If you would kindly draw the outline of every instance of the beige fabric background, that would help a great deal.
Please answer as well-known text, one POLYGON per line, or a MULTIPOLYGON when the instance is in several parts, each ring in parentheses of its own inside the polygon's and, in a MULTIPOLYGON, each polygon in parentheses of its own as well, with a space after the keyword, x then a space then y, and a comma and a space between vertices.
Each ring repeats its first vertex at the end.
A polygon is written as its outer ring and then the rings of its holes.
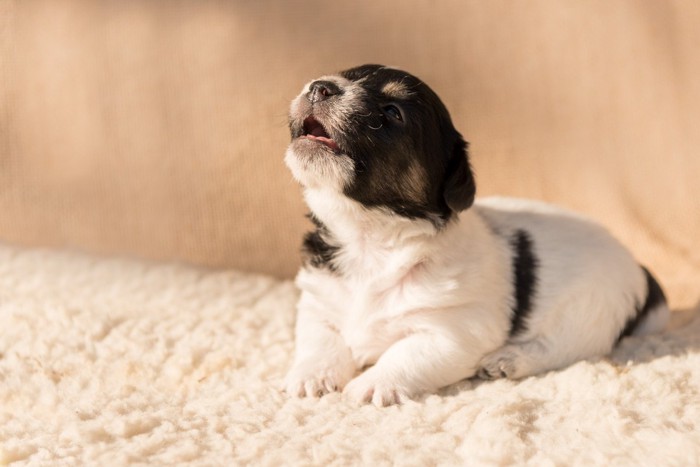
POLYGON ((308 78, 368 61, 403 67, 426 80, 443 98, 470 144, 480 193, 525 196, 555 202, 583 212, 603 223, 656 271, 676 306, 692 306, 700 296, 700 57, 700 3, 693 1, 424 1, 160 1, 0 0, 0 242, 72 248, 108 254, 123 254, 291 276, 299 264, 298 245, 306 224, 300 193, 281 161, 287 141, 286 112, 288 103, 308 78))

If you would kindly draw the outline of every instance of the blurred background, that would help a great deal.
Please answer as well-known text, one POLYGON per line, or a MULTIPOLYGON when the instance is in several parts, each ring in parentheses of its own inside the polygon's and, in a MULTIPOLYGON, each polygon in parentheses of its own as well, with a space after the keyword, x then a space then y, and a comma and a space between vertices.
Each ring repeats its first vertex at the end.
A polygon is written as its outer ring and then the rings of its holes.
POLYGON ((0 243, 53 247, 230 268, 291 277, 299 265, 299 241, 307 226, 300 192, 281 160, 289 139, 286 124, 287 106, 305 82, 317 76, 371 61, 396 66, 421 77, 441 96, 470 145, 480 195, 502 194, 540 199, 578 210, 604 224, 659 276, 675 306, 693 305, 700 295, 700 2, 641 0, 527 1, 492 0, 312 1, 0 0, 0 243))

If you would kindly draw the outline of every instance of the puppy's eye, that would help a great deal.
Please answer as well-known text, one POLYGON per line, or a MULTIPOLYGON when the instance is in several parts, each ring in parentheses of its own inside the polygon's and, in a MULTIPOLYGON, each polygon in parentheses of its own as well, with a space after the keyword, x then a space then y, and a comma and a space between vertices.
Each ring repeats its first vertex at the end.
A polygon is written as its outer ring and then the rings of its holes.
POLYGON ((394 119, 399 121, 403 121, 403 116, 400 110, 397 106, 393 105, 387 105, 382 109, 385 114, 386 115, 394 119))

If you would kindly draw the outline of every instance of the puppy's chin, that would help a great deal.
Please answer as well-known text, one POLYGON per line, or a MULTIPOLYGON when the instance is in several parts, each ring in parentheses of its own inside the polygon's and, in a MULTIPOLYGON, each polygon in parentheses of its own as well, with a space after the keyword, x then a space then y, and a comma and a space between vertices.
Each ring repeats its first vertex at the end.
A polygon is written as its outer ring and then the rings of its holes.
POLYGON ((304 137, 300 137, 293 140, 287 149, 285 157, 285 162, 298 182, 306 188, 329 188, 341 191, 352 182, 353 176, 355 170, 354 163, 351 158, 330 148, 318 141, 304 137))

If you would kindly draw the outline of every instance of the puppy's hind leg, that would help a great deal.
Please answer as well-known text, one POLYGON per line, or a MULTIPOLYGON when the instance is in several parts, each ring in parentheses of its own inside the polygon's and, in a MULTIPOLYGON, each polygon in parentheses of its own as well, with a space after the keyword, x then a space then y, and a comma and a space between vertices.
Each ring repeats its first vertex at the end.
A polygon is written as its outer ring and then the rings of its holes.
POLYGON ((560 367, 564 364, 561 355, 551 350, 551 343, 540 337, 523 342, 509 343, 483 357, 480 362, 477 374, 479 378, 488 380, 502 378, 517 379, 560 367))

